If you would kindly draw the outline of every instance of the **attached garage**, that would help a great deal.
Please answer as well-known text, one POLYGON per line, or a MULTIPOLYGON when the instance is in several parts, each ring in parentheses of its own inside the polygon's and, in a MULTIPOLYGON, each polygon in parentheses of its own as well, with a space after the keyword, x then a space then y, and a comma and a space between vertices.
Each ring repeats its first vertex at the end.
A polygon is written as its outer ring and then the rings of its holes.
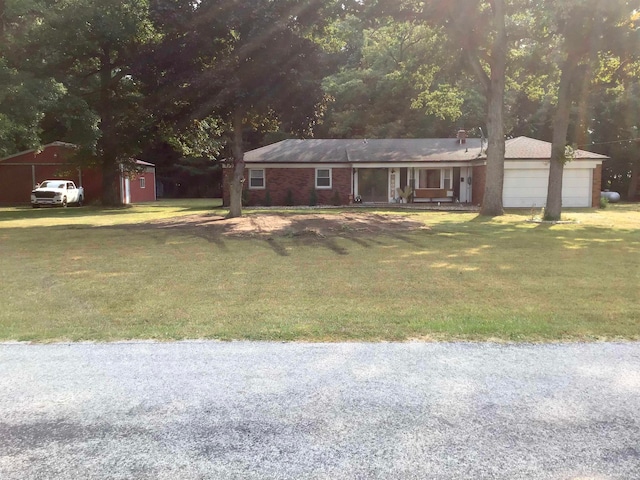
MULTIPOLYGON (((524 167, 518 168, 510 168, 506 161, 503 196, 503 203, 505 207, 519 208, 536 207, 543 207, 546 201, 549 171, 548 165, 541 165, 537 168, 524 167)), ((593 168, 569 168, 565 166, 563 181, 562 204, 566 207, 592 207, 592 200, 593 168)))
MULTIPOLYGON (((537 208, 545 206, 549 176, 549 165, 551 153, 551 143, 524 137, 519 137, 505 141, 505 163, 503 197, 503 206, 509 208, 537 208)), ((576 150, 574 159, 567 163, 564 168, 562 192, 562 206, 567 207, 596 207, 599 203, 602 161, 609 157, 582 150, 576 150)))

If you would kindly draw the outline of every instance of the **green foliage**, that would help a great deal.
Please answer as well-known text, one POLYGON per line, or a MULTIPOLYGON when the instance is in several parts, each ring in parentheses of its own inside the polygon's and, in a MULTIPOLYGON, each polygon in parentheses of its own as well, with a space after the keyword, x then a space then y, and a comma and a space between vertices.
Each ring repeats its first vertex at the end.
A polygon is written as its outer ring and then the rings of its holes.
POLYGON ((464 98, 463 93, 460 89, 448 84, 437 85, 435 90, 431 91, 427 90, 419 93, 417 97, 412 103, 413 108, 423 108, 427 114, 433 115, 442 120, 449 119, 456 121, 462 114, 462 106, 464 102, 464 98))
POLYGON ((313 188, 310 190, 309 201, 309 206, 316 206, 318 203, 317 191, 313 188))
POLYGON ((272 200, 271 195, 269 190, 267 189, 265 192, 265 201, 264 199, 265 206, 271 206, 272 204, 272 200))
POLYGON ((636 54, 635 61, 629 61, 617 70, 614 82, 596 82, 591 93, 592 115, 593 121, 590 126, 589 139, 593 144, 590 149, 612 157, 603 163, 603 188, 619 192, 631 201, 639 192, 634 187, 637 181, 634 177, 640 174, 640 104, 640 60, 636 54))
POLYGON ((223 145, 221 139, 224 132, 224 126, 218 118, 210 117, 202 120, 194 119, 189 126, 184 128, 180 131, 175 132, 175 126, 168 125, 164 123, 163 128, 167 142, 185 157, 197 157, 211 159, 215 159, 221 152, 223 145))
POLYGON ((249 205, 250 193, 248 189, 243 187, 241 199, 242 203, 243 206, 247 206, 249 205))
POLYGON ((31 43, 32 32, 41 23, 43 6, 39 2, 27 0, 5 0, 0 3, 0 158, 19 151, 37 147, 42 144, 41 135, 43 130, 41 123, 46 113, 65 93, 64 87, 53 78, 39 75, 37 62, 32 62, 28 52, 34 47, 31 43))
POLYGON ((334 190, 331 200, 333 206, 338 206, 342 205, 342 200, 340 194, 341 193, 337 190, 334 190))
MULTIPOLYGON (((324 79, 323 88, 330 99, 324 123, 317 129, 322 136, 341 137, 396 138, 430 136, 447 136, 451 130, 451 122, 462 116, 462 107, 473 88, 472 84, 463 84, 465 78, 459 74, 459 67, 440 29, 430 27, 423 23, 406 21, 393 21, 385 17, 377 19, 373 24, 355 21, 349 18, 338 22, 340 28, 347 28, 341 40, 348 54, 339 72, 324 79)), ((467 109, 468 119, 475 124, 482 115, 483 105, 474 113, 467 109)))
POLYGON ((293 193, 291 189, 288 189, 286 194, 285 201, 285 206, 293 206, 295 205, 294 200, 293 193))
POLYGON ((573 145, 566 145, 563 160, 565 165, 575 159, 577 149, 578 148, 573 145))
MULTIPOLYGON (((500 2, 459 0, 350 2, 281 0, 234 2, 231 9, 217 1, 137 0, 3 0, 0 7, 0 157, 55 140, 74 142, 92 163, 113 171, 119 162, 127 163, 152 142, 170 145, 178 153, 167 160, 172 173, 210 175, 217 157, 240 158, 242 150, 282 136, 351 137, 411 137, 448 136, 459 127, 486 126, 488 74, 502 47, 507 48, 505 115, 501 122, 508 133, 551 140, 552 122, 559 104, 561 66, 570 57, 577 59, 571 94, 570 123, 566 144, 589 145, 614 159, 604 165, 605 183, 622 192, 633 187, 640 160, 640 143, 625 140, 638 138, 640 102, 639 17, 636 3, 622 0, 504 1, 508 43, 494 42, 501 15, 493 15, 500 2), (232 116, 241 117, 234 127, 232 116)), ((294 204, 292 193, 286 203, 294 204)))
MULTIPOLYGON (((257 0, 223 5, 217 0, 204 0, 188 3, 165 0, 154 3, 152 16, 164 35, 160 47, 151 49, 141 69, 148 80, 147 92, 155 98, 156 114, 183 125, 192 119, 219 118, 225 131, 223 136, 234 164, 242 167, 246 133, 277 130, 311 136, 311 127, 318 121, 324 99, 319 83, 326 72, 325 54, 315 40, 327 18, 331 18, 338 9, 336 2, 299 2, 295 0, 257 0)), ((239 176, 232 179, 236 188, 231 190, 230 216, 240 216, 242 203, 237 197, 239 176)))
MULTIPOLYGON (((597 0, 569 0, 562 2, 554 2, 549 0, 541 2, 537 20, 539 26, 546 28, 558 44, 557 51, 561 58, 546 57, 546 61, 558 67, 559 76, 558 93, 553 116, 553 135, 552 158, 566 163, 568 157, 567 152, 562 151, 568 139, 572 113, 576 109, 583 112, 588 109, 589 89, 594 82, 601 81, 608 83, 615 77, 610 72, 620 69, 621 64, 615 56, 636 56, 640 45, 638 35, 629 28, 629 22, 637 9, 637 3, 620 0, 612 0, 605 2, 597 0)), ((546 214, 553 220, 559 219, 561 214, 561 182, 562 168, 552 168, 550 184, 560 185, 560 188, 549 188, 546 203, 546 214)), ((589 123, 586 114, 577 119, 577 128, 583 131, 585 135, 594 129, 589 123)), ((548 47, 548 38, 538 38, 539 41, 548 47)))
POLYGON ((117 175, 120 164, 131 164, 133 157, 141 151, 143 142, 155 122, 145 110, 139 82, 135 75, 134 65, 143 47, 155 41, 158 36, 150 22, 147 0, 104 0, 97 2, 86 0, 63 0, 49 3, 31 32, 29 42, 33 57, 30 62, 37 74, 44 78, 54 78, 62 84, 64 93, 42 121, 47 131, 54 132, 58 140, 70 141, 80 146, 84 152, 94 154, 90 162, 100 164, 104 175, 103 205, 119 204, 115 182, 110 181, 117 175))
POLYGON ((601 209, 606 209, 609 205, 609 199, 605 196, 600 196, 599 203, 600 210, 601 209))

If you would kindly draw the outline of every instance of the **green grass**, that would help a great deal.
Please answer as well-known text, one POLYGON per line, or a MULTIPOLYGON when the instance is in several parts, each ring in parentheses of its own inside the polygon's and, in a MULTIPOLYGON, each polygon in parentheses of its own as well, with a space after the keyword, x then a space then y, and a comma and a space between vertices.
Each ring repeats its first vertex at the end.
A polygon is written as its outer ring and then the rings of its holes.
POLYGON ((0 248, 2 276, 0 287, 0 339, 22 341, 215 338, 226 339, 333 341, 431 339, 530 341, 640 339, 640 205, 611 204, 606 210, 569 211, 564 214, 578 223, 557 225, 528 223, 531 213, 517 211, 489 220, 470 213, 375 211, 381 214, 404 215, 430 228, 388 235, 315 238, 281 234, 265 238, 239 238, 201 234, 199 229, 182 230, 145 226, 149 221, 201 213, 225 213, 214 200, 163 201, 114 210, 84 207, 63 209, 0 208, 0 248))

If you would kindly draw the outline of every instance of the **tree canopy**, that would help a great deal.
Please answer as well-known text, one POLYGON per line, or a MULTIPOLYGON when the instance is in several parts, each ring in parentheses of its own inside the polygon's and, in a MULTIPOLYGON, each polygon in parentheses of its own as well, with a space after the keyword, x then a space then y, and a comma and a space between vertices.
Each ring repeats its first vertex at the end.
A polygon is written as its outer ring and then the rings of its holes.
POLYGON ((166 171, 208 172, 224 158, 231 171, 231 215, 241 215, 245 148, 264 142, 265 135, 307 137, 369 138, 450 136, 460 128, 482 127, 488 134, 487 179, 482 214, 501 215, 504 142, 509 135, 529 135, 554 143, 547 210, 550 217, 560 217, 561 181, 567 146, 588 146, 615 158, 606 169, 609 179, 633 197, 639 167, 638 137, 639 7, 629 0, 425 0, 201 0, 193 3, 180 0, 0 0, 0 150, 2 156, 59 139, 81 146, 83 160, 103 169, 105 205, 119 203, 114 182, 120 168, 133 168, 133 158, 145 152, 163 152, 166 171))

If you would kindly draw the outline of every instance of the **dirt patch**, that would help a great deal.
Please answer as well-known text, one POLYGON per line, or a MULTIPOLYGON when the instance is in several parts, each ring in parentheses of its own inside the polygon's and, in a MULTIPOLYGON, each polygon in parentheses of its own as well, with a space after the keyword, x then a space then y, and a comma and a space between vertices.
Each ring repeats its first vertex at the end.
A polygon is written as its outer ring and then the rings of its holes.
POLYGON ((213 215, 194 215, 181 217, 145 224, 143 228, 153 228, 173 230, 181 230, 187 233, 195 233, 199 235, 239 237, 243 238, 280 236, 287 237, 298 237, 307 236, 321 238, 340 236, 355 237, 376 234, 396 234, 419 230, 429 230, 423 223, 402 215, 386 215, 363 213, 311 214, 285 214, 259 213, 231 219, 213 215))

